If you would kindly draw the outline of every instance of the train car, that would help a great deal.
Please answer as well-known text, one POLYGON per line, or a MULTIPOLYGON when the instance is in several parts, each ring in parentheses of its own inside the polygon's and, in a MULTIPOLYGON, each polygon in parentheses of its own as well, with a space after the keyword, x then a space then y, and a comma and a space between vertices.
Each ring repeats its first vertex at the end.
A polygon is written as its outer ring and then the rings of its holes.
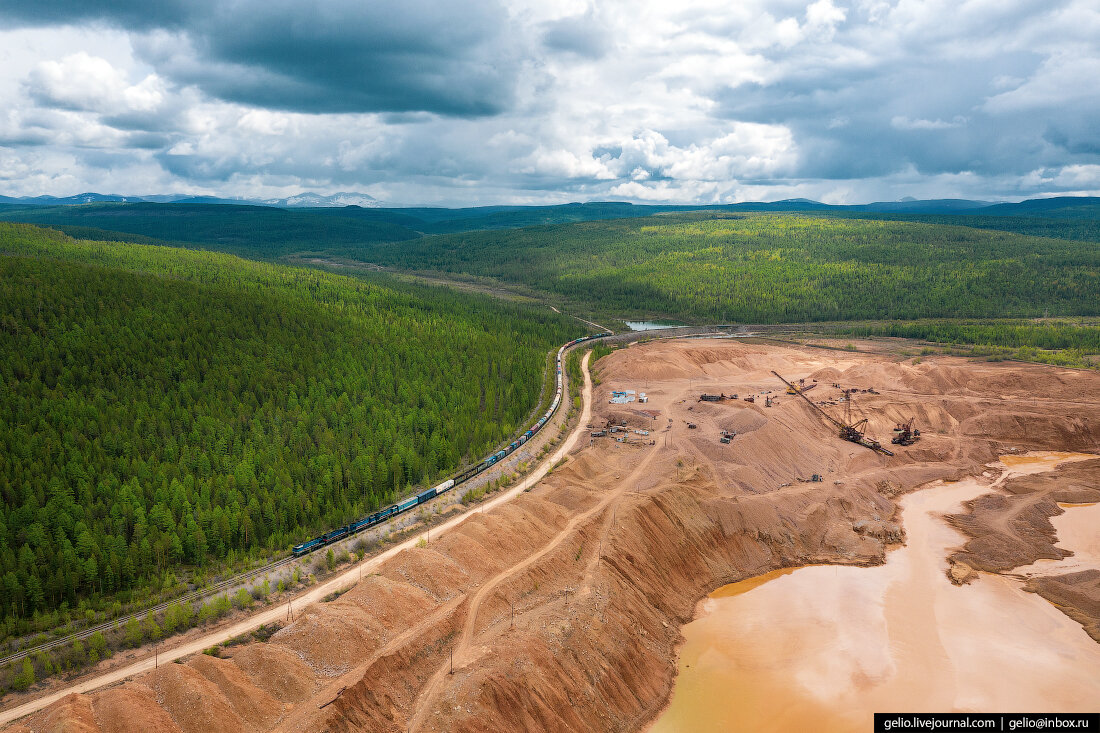
POLYGON ((309 541, 292 547, 292 555, 299 557, 392 517, 413 507, 426 502, 459 484, 469 480, 507 456, 530 439, 549 422, 562 402, 563 390, 563 356, 568 349, 589 340, 611 336, 611 332, 605 332, 597 335, 580 337, 571 341, 558 349, 556 361, 556 386, 554 398, 548 410, 533 426, 505 448, 459 474, 432 488, 309 541))
POLYGON ((378 521, 376 515, 373 514, 350 524, 350 531, 354 533, 366 528, 378 521))
POLYGON ((296 545, 292 548, 292 554, 297 557, 304 555, 321 546, 322 542, 320 538, 316 538, 307 542, 296 545))
POLYGON ((349 532, 349 526, 344 526, 331 531, 332 532, 327 533, 320 538, 322 543, 326 545, 348 536, 349 532))
POLYGON ((461 474, 455 477, 454 482, 456 485, 469 480, 486 468, 484 461, 468 469, 461 474))

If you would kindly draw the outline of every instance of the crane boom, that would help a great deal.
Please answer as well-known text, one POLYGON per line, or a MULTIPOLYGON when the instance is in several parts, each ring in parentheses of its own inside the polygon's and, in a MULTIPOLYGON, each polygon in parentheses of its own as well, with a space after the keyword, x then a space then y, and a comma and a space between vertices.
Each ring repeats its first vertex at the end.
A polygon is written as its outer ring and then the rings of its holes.
POLYGON ((772 373, 789 387, 793 389, 795 394, 799 396, 816 411, 822 415, 839 429, 846 427, 839 421, 830 415, 803 394, 802 390, 798 389, 775 371, 773 369, 772 373))
POLYGON ((838 428, 840 437, 851 442, 856 443, 880 453, 890 456, 895 455, 880 445, 876 440, 865 438, 862 429, 868 421, 865 419, 854 425, 844 423, 831 416, 807 397, 798 389, 775 371, 770 372, 787 385, 810 406, 838 428))

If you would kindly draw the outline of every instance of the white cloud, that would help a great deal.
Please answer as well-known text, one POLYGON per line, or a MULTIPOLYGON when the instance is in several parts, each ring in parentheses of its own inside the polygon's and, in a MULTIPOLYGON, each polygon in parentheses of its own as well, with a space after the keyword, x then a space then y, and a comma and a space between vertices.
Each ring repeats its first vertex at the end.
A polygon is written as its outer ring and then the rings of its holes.
MULTIPOLYGON (((172 190, 225 195, 279 196, 310 188, 324 192, 359 190, 399 203, 553 202, 607 197, 704 202, 801 196, 839 201, 931 196, 1005 197, 1097 188, 1094 167, 1100 164, 1100 87, 1100 11, 1091 0, 923 0, 681 0, 511 0, 506 7, 507 41, 498 58, 514 66, 515 88, 494 102, 491 115, 442 117, 424 110, 316 114, 221 100, 205 80, 224 74, 227 52, 213 60, 203 28, 131 28, 89 23, 0 31, 0 188, 2 193, 74 193, 100 187, 133 194, 172 190)), ((285 59, 273 58, 262 72, 276 75, 285 59)))
POLYGON ((149 75, 136 84, 129 84, 126 73, 116 68, 106 60, 80 51, 56 60, 48 60, 40 62, 29 75, 25 83, 30 95, 43 103, 69 109, 105 112, 126 110, 133 111, 151 111, 164 101, 166 85, 155 75, 149 75))
POLYGON ((1011 90, 995 95, 985 102, 984 109, 995 114, 999 114, 1039 109, 1063 108, 1068 104, 1088 103, 1093 109, 1100 109, 1100 86, 1096 83, 1100 76, 1100 49, 1093 48, 1091 56, 1081 52, 1073 53, 1062 52, 1045 60, 1031 77, 1011 90))
POLYGON ((831 39, 836 31, 836 26, 844 22, 847 14, 846 10, 834 6, 831 0, 817 0, 806 9, 806 16, 807 26, 810 31, 820 37, 831 39))

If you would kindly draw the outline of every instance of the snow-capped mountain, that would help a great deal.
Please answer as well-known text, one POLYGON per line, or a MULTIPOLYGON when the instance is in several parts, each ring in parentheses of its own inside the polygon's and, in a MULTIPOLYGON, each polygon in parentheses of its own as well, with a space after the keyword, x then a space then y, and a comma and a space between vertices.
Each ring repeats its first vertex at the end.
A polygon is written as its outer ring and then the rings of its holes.
POLYGON ((330 195, 325 195, 309 192, 305 192, 300 194, 282 199, 272 199, 261 202, 268 205, 287 207, 342 207, 351 205, 365 207, 377 207, 381 205, 379 201, 368 194, 351 192, 341 192, 330 195))

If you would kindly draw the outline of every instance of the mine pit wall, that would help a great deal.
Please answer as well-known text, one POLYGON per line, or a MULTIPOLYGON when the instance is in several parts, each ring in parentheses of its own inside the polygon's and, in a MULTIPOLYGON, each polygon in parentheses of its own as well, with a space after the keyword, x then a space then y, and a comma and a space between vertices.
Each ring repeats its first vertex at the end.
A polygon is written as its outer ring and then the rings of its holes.
POLYGON ((691 619, 697 599, 721 585, 784 567, 820 562, 870 565, 884 561, 883 542, 851 532, 828 532, 832 523, 850 527, 861 519, 872 519, 871 505, 890 504, 872 491, 860 496, 867 511, 857 511, 850 497, 819 497, 820 485, 812 485, 782 512, 769 505, 713 496, 708 490, 687 486, 670 487, 640 498, 618 509, 619 527, 606 551, 591 597, 563 600, 560 614, 568 618, 568 631, 561 635, 538 627, 525 629, 521 638, 494 650, 493 670, 470 676, 455 697, 476 702, 467 713, 449 716, 426 729, 471 730, 635 730, 660 710, 671 687, 680 626, 691 619))

